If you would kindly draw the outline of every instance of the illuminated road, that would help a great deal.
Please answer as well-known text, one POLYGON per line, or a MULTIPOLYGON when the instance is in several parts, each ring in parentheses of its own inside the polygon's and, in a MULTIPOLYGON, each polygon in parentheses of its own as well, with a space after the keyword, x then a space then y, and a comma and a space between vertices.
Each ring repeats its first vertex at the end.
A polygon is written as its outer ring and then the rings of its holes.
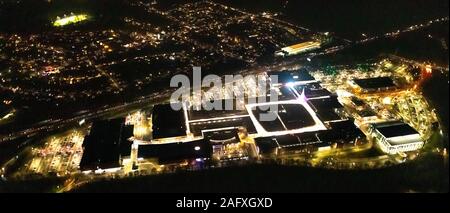
POLYGON ((112 76, 111 75, 111 74, 104 70, 101 65, 95 65, 96 70, 103 76, 105 76, 108 80, 109 78, 109 80, 113 86, 113 87, 119 91, 121 91, 122 90, 119 84, 116 79, 112 76))
POLYGON ((46 122, 41 122, 39 126, 34 127, 21 131, 9 134, 0 138, 0 143, 15 139, 24 136, 31 136, 41 132, 47 132, 61 128, 70 125, 77 125, 79 121, 85 119, 86 121, 108 115, 109 114, 115 112, 119 113, 119 112, 131 110, 139 108, 142 105, 153 104, 170 97, 170 95, 173 90, 172 89, 168 89, 163 91, 146 96, 144 96, 134 101, 121 105, 102 109, 95 112, 87 111, 84 110, 78 113, 74 113, 78 115, 69 119, 61 120, 62 119, 53 120, 51 119, 46 122))

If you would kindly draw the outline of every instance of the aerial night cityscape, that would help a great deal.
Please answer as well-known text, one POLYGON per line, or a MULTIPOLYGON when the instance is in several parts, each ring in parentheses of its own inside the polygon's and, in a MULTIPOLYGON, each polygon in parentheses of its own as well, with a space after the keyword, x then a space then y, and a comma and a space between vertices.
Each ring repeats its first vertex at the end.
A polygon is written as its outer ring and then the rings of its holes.
MULTIPOLYGON (((449 189, 448 141, 449 113, 449 0, 443 0, 310 0, 0 0, 0 193, 84 193, 89 192, 214 193, 315 193, 346 192, 447 193, 449 189)), ((272 205, 270 200, 259 200, 261 205, 272 205)))

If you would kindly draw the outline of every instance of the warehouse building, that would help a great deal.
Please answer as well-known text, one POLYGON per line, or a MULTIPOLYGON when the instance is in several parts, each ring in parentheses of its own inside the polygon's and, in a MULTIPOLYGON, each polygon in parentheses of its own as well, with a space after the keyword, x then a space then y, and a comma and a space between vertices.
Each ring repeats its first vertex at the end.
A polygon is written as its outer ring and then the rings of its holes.
POLYGON ((80 164, 80 169, 83 171, 101 170, 110 171, 115 171, 121 168, 123 158, 129 157, 131 152, 131 142, 127 140, 133 135, 133 126, 129 125, 125 125, 125 118, 121 118, 117 119, 97 121, 93 123, 89 134, 84 138, 83 145, 83 155, 80 164))
POLYGON ((395 154, 401 152, 405 152, 417 150, 423 147, 424 143, 419 133, 413 128, 407 124, 402 122, 384 122, 386 123, 371 124, 371 130, 372 134, 376 139, 378 145, 383 152, 390 154, 395 154))
POLYGON ((289 56, 298 54, 310 51, 321 47, 321 43, 316 41, 306 41, 308 42, 304 42, 286 47, 285 47, 280 50, 275 52, 275 55, 278 56, 289 56))
POLYGON ((350 86, 356 90, 356 92, 364 93, 377 92, 387 91, 396 89, 396 86, 392 79, 388 77, 377 77, 375 78, 355 79, 349 81, 350 86))

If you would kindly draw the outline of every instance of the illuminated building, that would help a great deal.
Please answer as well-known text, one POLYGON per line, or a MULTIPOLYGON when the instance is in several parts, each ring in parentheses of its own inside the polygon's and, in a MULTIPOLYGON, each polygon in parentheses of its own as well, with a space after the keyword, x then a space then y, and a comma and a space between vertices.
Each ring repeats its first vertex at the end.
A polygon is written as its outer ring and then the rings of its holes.
POLYGON ((282 48, 281 50, 275 52, 275 55, 278 56, 287 56, 294 55, 312 50, 320 48, 321 44, 320 42, 312 41, 307 41, 309 42, 305 42, 282 48))
POLYGON ((378 145, 383 152, 390 154, 396 154, 400 152, 404 152, 417 150, 421 148, 424 143, 421 137, 417 131, 413 128, 407 124, 402 122, 384 122, 386 123, 371 124, 371 130, 372 134, 376 139, 378 145))
POLYGON ((154 108, 152 113, 153 141, 164 142, 162 141, 171 142, 176 141, 180 138, 187 136, 187 129, 183 110, 173 110, 170 104, 164 104, 162 105, 156 105, 154 108))
POLYGON ((206 140, 200 140, 185 142, 162 143, 158 144, 142 144, 138 146, 138 159, 152 159, 159 164, 176 164, 187 160, 190 161, 194 161, 198 162, 197 159, 206 160, 212 157, 212 145, 206 140))
POLYGON ((89 134, 84 138, 83 145, 84 150, 80 165, 80 169, 83 171, 90 171, 95 170, 108 172, 109 171, 115 171, 120 169, 122 160, 130 155, 131 151, 131 143, 127 140, 132 136, 133 130, 133 126, 125 125, 125 118, 117 118, 119 119, 97 121, 93 123, 89 134))
MULTIPOLYGON (((196 141, 204 141, 211 145, 213 150, 213 159, 224 160, 232 160, 243 159, 257 155, 266 155, 275 152, 279 155, 291 154, 299 152, 323 150, 347 145, 354 145, 356 140, 362 138, 363 134, 357 126, 342 113, 343 107, 339 102, 336 95, 325 89, 305 70, 301 69, 292 71, 268 72, 271 83, 271 89, 278 93, 278 100, 269 100, 264 96, 256 103, 244 103, 245 109, 237 109, 237 101, 230 99, 218 100, 222 105, 220 110, 204 110, 200 104, 185 103, 178 112, 172 109, 169 104, 163 105, 158 105, 153 108, 153 139, 148 143, 141 143, 139 156, 143 161, 152 159, 160 164, 165 162, 164 158, 153 153, 155 145, 171 144, 175 147, 181 147, 181 144, 196 141), (245 139, 239 138, 239 132, 246 132, 250 138, 255 140, 256 146, 252 152, 246 146, 245 139), (261 120, 261 115, 267 113, 276 115, 274 120, 261 120), (234 106, 229 110, 225 110, 227 100, 231 100, 234 106), (275 107, 276 111, 266 111, 263 106, 270 108, 275 107)), ((187 156, 188 160, 194 158, 187 156)))
POLYGON ((295 100, 291 100, 274 102, 250 104, 246 105, 248 111, 257 131, 259 136, 270 136, 309 132, 321 130, 326 130, 326 128, 317 116, 313 110, 306 102, 306 100, 300 99, 295 100), (276 118, 274 121, 262 121, 258 119, 262 113, 274 113, 276 118), (261 110, 260 106, 273 107, 276 105, 277 112, 261 110))
POLYGON ((355 79, 349 81, 349 85, 353 88, 354 88, 356 92, 365 93, 374 92, 378 92, 392 90, 396 88, 396 86, 392 79, 388 77, 378 77, 376 78, 355 79))
POLYGON ((58 17, 56 21, 53 22, 53 26, 58 27, 59 27, 63 26, 80 22, 87 20, 89 18, 88 15, 84 14, 81 14, 77 15, 72 15, 67 17, 61 18, 58 17))
POLYGON ((364 137, 364 134, 355 126, 351 120, 347 120, 343 121, 330 122, 330 129, 326 130, 321 130, 296 134, 289 134, 274 136, 254 138, 257 148, 259 154, 264 157, 269 157, 274 155, 279 156, 292 154, 296 154, 304 152, 327 150, 333 147, 341 147, 347 145, 353 145, 357 139, 364 137))
POLYGON ((241 110, 237 108, 237 102, 231 99, 227 100, 218 100, 222 105, 222 110, 216 110, 210 111, 202 109, 198 109, 194 106, 190 107, 187 113, 187 117, 190 129, 193 135, 197 137, 204 137, 205 133, 228 130, 240 127, 244 128, 251 134, 257 133, 250 116, 245 108, 241 110), (227 101, 232 101, 233 107, 234 110, 225 110, 225 105, 227 101))

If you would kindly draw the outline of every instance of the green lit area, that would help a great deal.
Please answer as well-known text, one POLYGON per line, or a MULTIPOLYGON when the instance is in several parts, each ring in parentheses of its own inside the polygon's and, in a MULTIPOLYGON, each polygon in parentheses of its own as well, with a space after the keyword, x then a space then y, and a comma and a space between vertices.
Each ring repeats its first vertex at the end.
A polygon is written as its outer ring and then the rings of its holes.
POLYGON ((90 17, 86 14, 80 14, 78 15, 73 15, 66 17, 62 18, 58 18, 57 20, 53 22, 53 26, 58 27, 59 27, 76 23, 84 21, 88 19, 90 17))

